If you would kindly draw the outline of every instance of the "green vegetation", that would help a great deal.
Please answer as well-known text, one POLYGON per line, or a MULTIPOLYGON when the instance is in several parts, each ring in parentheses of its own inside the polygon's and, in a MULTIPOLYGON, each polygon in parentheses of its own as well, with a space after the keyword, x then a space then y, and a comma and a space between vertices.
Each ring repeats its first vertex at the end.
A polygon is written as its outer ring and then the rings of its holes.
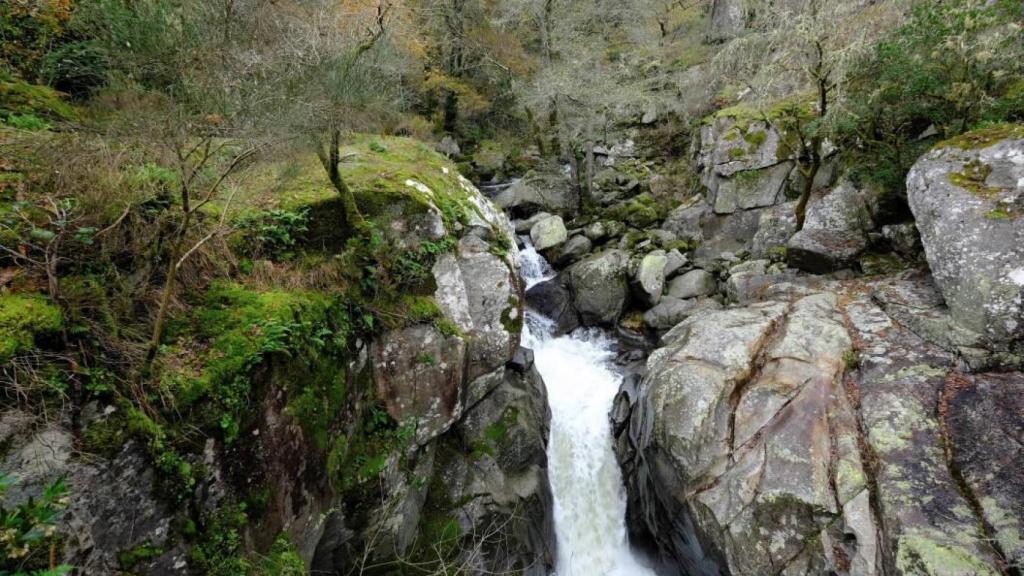
POLYGON ((56 526, 69 501, 64 480, 60 479, 46 487, 38 497, 10 508, 2 504, 6 490, 14 485, 15 479, 0 473, 0 573, 18 576, 60 576, 71 572, 71 566, 57 565, 55 558, 60 546, 60 539, 56 531, 56 526))
POLYGON ((61 310, 42 295, 4 294, 0 297, 0 365, 7 363, 18 354, 32 350, 36 342, 36 337, 58 332, 64 326, 61 310))

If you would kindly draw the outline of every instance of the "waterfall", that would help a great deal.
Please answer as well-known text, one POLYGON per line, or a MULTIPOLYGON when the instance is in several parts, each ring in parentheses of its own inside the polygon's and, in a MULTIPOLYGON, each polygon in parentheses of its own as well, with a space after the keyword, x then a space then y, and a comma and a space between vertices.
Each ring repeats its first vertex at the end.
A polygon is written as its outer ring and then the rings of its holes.
MULTIPOLYGON (((608 415, 622 379, 611 366, 614 342, 598 330, 581 330, 571 335, 557 338, 551 337, 550 320, 528 310, 523 344, 534 350, 536 366, 546 385, 552 413, 551 434, 548 450, 548 465, 554 499, 554 516, 558 550, 556 571, 558 576, 634 576, 655 574, 635 557, 629 547, 625 525, 626 499, 621 474, 613 449, 608 415)), ((551 277, 555 274, 550 266, 529 244, 521 253, 523 277, 528 287, 551 277)))

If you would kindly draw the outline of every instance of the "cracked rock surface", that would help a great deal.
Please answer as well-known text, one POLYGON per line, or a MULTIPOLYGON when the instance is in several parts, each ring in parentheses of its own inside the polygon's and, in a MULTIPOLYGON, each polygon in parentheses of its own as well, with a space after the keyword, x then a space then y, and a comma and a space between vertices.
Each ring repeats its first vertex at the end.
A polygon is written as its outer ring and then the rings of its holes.
MULTIPOLYGON (((646 376, 628 396, 632 410, 615 444, 627 478, 632 529, 652 535, 661 552, 692 574, 766 575, 848 574, 1019 575, 1024 548, 1020 537, 1024 503, 1024 375, 1017 373, 964 375, 955 354, 927 342, 911 329, 914 317, 933 322, 936 314, 921 297, 892 317, 873 294, 894 291, 894 286, 861 282, 834 282, 801 292, 727 309, 699 311, 670 331, 648 361, 646 376)), ((903 279, 899 290, 925 294, 933 289, 926 279, 903 279)))

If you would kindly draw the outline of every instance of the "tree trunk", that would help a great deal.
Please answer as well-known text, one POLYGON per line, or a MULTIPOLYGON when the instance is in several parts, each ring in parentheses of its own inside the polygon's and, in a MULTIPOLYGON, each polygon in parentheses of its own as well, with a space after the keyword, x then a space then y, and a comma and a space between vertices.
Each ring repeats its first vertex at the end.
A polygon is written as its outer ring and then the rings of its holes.
POLYGON ((188 229, 193 212, 189 211, 184 214, 184 219, 180 228, 173 241, 170 260, 168 265, 157 316, 147 352, 144 368, 148 372, 157 353, 161 341, 170 301, 175 285, 178 268, 177 264, 179 259, 183 241, 188 229))
POLYGON ((594 203, 594 192, 593 187, 595 166, 594 147, 595 145, 593 133, 593 125, 588 123, 585 156, 585 169, 586 173, 585 182, 585 188, 586 194, 582 203, 584 208, 588 209, 592 207, 594 203))
POLYGON ((346 225, 359 231, 365 230, 366 223, 361 214, 352 191, 340 174, 340 142, 341 138, 340 129, 332 129, 330 137, 330 142, 326 151, 321 143, 317 145, 317 153, 332 185, 340 195, 342 201, 345 221, 346 225))

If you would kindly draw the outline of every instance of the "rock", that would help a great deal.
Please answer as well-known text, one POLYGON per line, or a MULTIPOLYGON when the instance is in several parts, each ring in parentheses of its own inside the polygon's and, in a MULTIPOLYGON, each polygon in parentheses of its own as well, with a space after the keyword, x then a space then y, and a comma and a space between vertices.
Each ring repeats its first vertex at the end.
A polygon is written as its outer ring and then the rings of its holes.
POLYGON ((470 367, 466 374, 467 382, 503 366, 518 347, 519 336, 516 324, 521 323, 521 289, 508 261, 491 250, 490 244, 474 236, 466 236, 459 241, 457 255, 447 254, 438 258, 433 269, 436 286, 435 299, 445 316, 474 341, 469 350, 470 367))
POLYGON ((864 471, 876 486, 874 496, 882 517, 875 519, 875 525, 882 529, 880 556, 900 574, 997 574, 991 552, 985 544, 987 538, 978 527, 991 522, 978 517, 958 486, 943 447, 945 430, 949 430, 948 411, 942 407, 953 391, 960 388, 959 378, 950 378, 954 362, 952 356, 924 342, 914 334, 895 323, 876 305, 860 295, 844 307, 844 313, 858 351, 857 370, 852 380, 852 391, 860 400, 861 438, 879 464, 864 471))
POLYGON ((628 293, 626 278, 626 265, 628 258, 627 254, 620 250, 608 250, 591 256, 568 269, 568 280, 574 306, 580 315, 581 323, 586 326, 602 325, 607 326, 614 325, 625 309, 628 293))
POLYGON ((553 216, 536 223, 530 231, 530 236, 536 250, 543 251, 559 246, 567 240, 568 235, 562 218, 558 216, 553 216))
POLYGON ((868 233, 873 227, 873 199, 869 191, 856 187, 845 179, 837 186, 824 194, 813 195, 807 209, 804 228, 793 236, 787 244, 787 261, 791 267, 818 274, 830 272, 849 267, 868 246, 868 233))
POLYGON ((688 258, 677 249, 673 249, 667 253, 667 259, 665 269, 665 275, 667 279, 673 276, 680 270, 689 264, 688 258))
POLYGON ((574 331, 580 324, 579 317, 573 305, 572 295, 563 282, 565 278, 556 278, 536 284, 526 292, 526 300, 528 305, 545 317, 552 319, 555 323, 553 335, 558 336, 574 331))
POLYGON ((636 280, 639 288, 638 293, 643 303, 648 306, 656 305, 661 299, 665 283, 665 270, 668 260, 665 252, 661 250, 656 250, 643 257, 636 275, 636 280))
POLYGON ((461 149, 455 139, 449 135, 446 135, 439 144, 435 145, 435 150, 444 155, 450 157, 456 157, 461 155, 461 149))
POLYGON ((604 222, 599 221, 587 225, 584 229, 584 235, 589 239, 596 242, 605 238, 610 234, 604 222))
POLYGON ((645 325, 650 329, 661 332, 668 331, 695 313, 704 310, 721 309, 721 305, 715 300, 708 298, 696 300, 682 300, 666 295, 658 305, 647 311, 644 315, 645 325))
MULTIPOLYGON (((956 320, 966 328, 981 333, 991 342, 1010 342, 1024 338, 1024 190, 1024 137, 984 140, 990 133, 983 132, 973 136, 973 141, 980 139, 982 143, 959 148, 956 143, 943 146, 927 154, 914 165, 908 177, 908 197, 934 278, 956 320)), ((972 134, 963 138, 972 142, 972 134)))
POLYGON ((707 36, 710 41, 716 42, 736 37, 745 27, 746 21, 743 3, 739 0, 712 0, 710 24, 707 36))
POLYGON ((653 104, 651 104, 644 113, 641 119, 641 124, 646 125, 650 125, 655 123, 658 119, 658 114, 657 107, 653 104))
POLYGON ((563 215, 571 213, 577 208, 577 199, 570 182, 565 175, 556 173, 530 173, 494 197, 494 202, 517 217, 524 217, 542 211, 563 215))
POLYGON ((696 269, 674 279, 669 283, 668 294, 674 298, 683 299, 687 299, 710 295, 714 293, 717 289, 717 282, 713 274, 701 269, 696 269))
POLYGON ((793 171, 793 163, 787 162, 769 168, 737 172, 730 177, 720 179, 714 198, 714 211, 718 214, 730 214, 737 211, 774 206, 785 199, 785 188, 790 175, 793 171))
POLYGON ((545 212, 539 212, 523 220, 516 220, 514 223, 514 227, 516 234, 528 234, 536 224, 553 216, 552 214, 545 212))
POLYGON ((1024 412, 1024 374, 1019 372, 1003 374, 984 374, 964 377, 956 382, 955 389, 947 387, 946 406, 946 428, 954 462, 961 473, 967 488, 989 525, 985 530, 1010 566, 1024 566, 1024 543, 1019 536, 1024 530, 1024 447, 1019 438, 1024 412))
POLYGON ((548 442, 550 416, 545 385, 534 368, 522 374, 507 369, 501 383, 492 393, 467 413, 466 418, 453 429, 454 434, 438 453, 433 469, 437 479, 429 484, 429 490, 440 490, 444 493, 429 495, 433 502, 447 503, 438 511, 425 506, 426 521, 441 524, 455 519, 464 538, 454 550, 469 573, 481 574, 512 573, 541 576, 550 572, 555 562, 555 539, 552 510, 553 504, 548 477, 546 447, 548 442), (479 535, 492 533, 500 527, 502 537, 482 539, 479 535), (471 447, 472 454, 464 454, 462 446, 471 447))
POLYGON ((796 202, 789 202, 771 208, 760 213, 757 231, 754 236, 750 246, 751 255, 755 258, 765 258, 777 254, 784 255, 786 245, 796 231, 796 217, 795 212, 796 202))
POLYGON ((663 338, 667 346, 652 353, 630 420, 629 437, 641 456, 642 473, 630 475, 629 489, 662 549, 692 573, 730 573, 735 575, 827 573, 828 553, 820 539, 828 535, 848 546, 854 554, 870 555, 875 534, 870 519, 864 476, 853 473, 861 467, 856 440, 856 418, 840 387, 844 356, 851 346, 835 294, 818 294, 792 304, 764 303, 743 308, 695 313, 663 338), (855 528, 873 538, 864 542, 842 538, 855 528), (725 566, 714 567, 716 556, 725 566))
POLYGON ((671 212, 663 223, 661 227, 675 234, 679 237, 699 241, 703 239, 702 227, 701 227, 703 219, 707 216, 710 210, 704 203, 693 205, 683 205, 671 212))
POLYGON ((824 230, 810 230, 806 229, 799 232, 788 241, 786 248, 787 263, 792 267, 816 274, 823 274, 847 268, 852 265, 867 246, 867 241, 863 234, 824 230))
POLYGON ((731 301, 742 303, 770 299, 786 298, 793 295, 805 295, 809 293, 809 289, 794 283, 797 275, 784 269, 779 265, 772 265, 768 260, 752 260, 730 268, 730 275, 726 283, 726 294, 731 301))
POLYGON ((919 254, 922 248, 920 236, 914 223, 909 221, 909 223, 889 225, 883 226, 881 230, 882 237, 886 240, 894 251, 904 257, 911 258, 919 254))
POLYGON ((558 268, 564 268, 582 259, 591 252, 593 246, 591 241, 585 235, 576 235, 571 237, 562 245, 555 250, 556 254, 553 257, 553 264, 558 268))
POLYGON ((379 396, 384 402, 394 421, 403 422, 410 418, 416 421, 418 443, 425 444, 443 433, 461 416, 463 408, 463 389, 466 349, 466 342, 458 336, 444 336, 432 325, 419 325, 383 334, 371 349, 373 376, 379 396))

